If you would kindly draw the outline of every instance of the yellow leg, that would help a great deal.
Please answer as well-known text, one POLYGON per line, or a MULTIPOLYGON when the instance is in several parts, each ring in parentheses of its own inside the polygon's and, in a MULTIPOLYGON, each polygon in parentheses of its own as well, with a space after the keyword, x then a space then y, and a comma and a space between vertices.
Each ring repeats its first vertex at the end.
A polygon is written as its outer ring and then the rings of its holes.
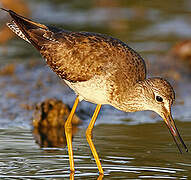
POLYGON ((70 175, 70 180, 74 180, 74 172, 71 172, 70 175))
POLYGON ((79 102, 79 97, 77 97, 75 101, 69 116, 68 117, 67 121, 66 119, 65 127, 65 131, 67 143, 68 149, 69 158, 70 166, 70 171, 73 172, 75 171, 74 166, 73 152, 72 145, 72 118, 74 114, 76 109, 79 102))
POLYGON ((89 125, 86 131, 86 135, 87 141, 89 145, 95 160, 100 174, 104 174, 103 171, 98 155, 92 140, 92 130, 94 126, 95 122, 100 110, 101 106, 101 104, 98 104, 93 115, 89 125))
POLYGON ((100 174, 98 178, 96 179, 98 180, 102 180, 104 176, 103 174, 100 174))

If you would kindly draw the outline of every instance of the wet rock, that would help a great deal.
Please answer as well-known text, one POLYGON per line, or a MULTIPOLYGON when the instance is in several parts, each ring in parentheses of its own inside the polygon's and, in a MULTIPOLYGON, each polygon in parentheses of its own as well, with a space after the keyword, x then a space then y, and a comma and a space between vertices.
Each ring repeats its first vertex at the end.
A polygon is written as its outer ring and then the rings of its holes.
MULTIPOLYGON (((66 141, 64 125, 66 120, 69 115, 70 111, 68 107, 62 101, 55 99, 48 99, 43 102, 38 104, 35 109, 35 111, 33 117, 33 127, 34 125, 33 134, 37 144, 38 143, 40 147, 55 147, 64 148, 66 145, 66 141)), ((80 123, 80 119, 75 115, 73 116, 72 122, 74 126, 72 127, 72 135, 76 133, 77 131, 77 126, 74 125, 76 125, 80 123)))
MULTIPOLYGON (((43 102, 38 104, 35 109, 35 111, 33 117, 33 126, 41 128, 42 127, 64 127, 65 121, 66 121, 68 116, 69 116, 70 111, 68 107, 62 101, 55 99, 48 99, 43 102)), ((75 115, 74 115, 71 123, 76 125, 80 123, 80 119, 75 115)))

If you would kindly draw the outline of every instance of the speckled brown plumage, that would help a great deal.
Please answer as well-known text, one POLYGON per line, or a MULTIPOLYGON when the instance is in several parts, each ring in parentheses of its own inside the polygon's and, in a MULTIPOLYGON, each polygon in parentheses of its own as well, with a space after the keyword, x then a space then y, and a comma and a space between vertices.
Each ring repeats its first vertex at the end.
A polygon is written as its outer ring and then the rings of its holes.
MULTIPOLYGON (((44 32, 49 39, 45 41, 42 40, 39 44, 39 39, 35 40, 41 47, 40 51, 43 57, 47 60, 47 64, 62 78, 72 82, 82 81, 86 81, 92 78, 93 76, 103 74, 108 71, 111 73, 114 72, 112 69, 116 69, 116 74, 121 75, 120 69, 122 68, 125 70, 122 75, 125 77, 131 76, 129 84, 145 78, 145 65, 143 60, 135 51, 130 48, 124 43, 117 39, 112 38, 108 36, 103 35, 94 33, 80 32, 58 32, 53 34, 44 32)), ((30 30, 30 35, 33 36, 43 32, 45 30, 30 30)))
POLYGON ((96 75, 104 74, 105 72, 110 73, 114 72, 113 69, 116 69, 116 75, 117 73, 121 74, 120 69, 122 68, 125 70, 123 76, 130 76, 131 81, 128 83, 132 83, 145 78, 145 67, 143 59, 134 51, 125 44, 118 40, 111 37, 93 33, 79 32, 64 32, 60 33, 54 33, 53 37, 55 41, 54 42, 50 41, 43 45, 40 51, 43 56, 47 61, 51 68, 60 76, 64 79, 72 82, 81 81, 86 81, 90 79, 96 75))

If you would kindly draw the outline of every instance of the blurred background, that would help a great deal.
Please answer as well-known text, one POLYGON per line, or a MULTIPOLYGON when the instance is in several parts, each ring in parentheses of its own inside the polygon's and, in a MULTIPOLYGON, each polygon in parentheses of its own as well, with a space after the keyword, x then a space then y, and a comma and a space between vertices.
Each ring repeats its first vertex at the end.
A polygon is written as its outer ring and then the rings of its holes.
MULTIPOLYGON (((191 0, 185 0, 146 1, 140 0, 81 0, 0 0, 0 7, 11 9, 20 14, 43 24, 50 25, 73 31, 87 31, 108 34, 125 42, 144 58, 147 66, 148 76, 160 76, 169 80, 175 89, 176 95, 176 101, 172 109, 172 113, 180 132, 189 148, 191 143, 191 113, 190 109, 191 105, 191 0)), ((63 116, 59 108, 70 109, 75 99, 75 95, 47 66, 37 51, 29 44, 14 35, 5 25, 10 19, 6 12, 0 11, 0 129, 0 177, 10 178, 56 178, 69 177, 69 166, 67 152, 64 139, 65 137, 63 129, 48 131, 42 124, 53 124, 50 119, 45 123, 43 114, 54 113, 56 120, 63 116), (57 108, 57 104, 47 99, 54 98, 67 106, 57 108), (53 112, 52 107, 56 107, 53 112)), ((154 113, 150 112, 124 113, 109 106, 104 106, 94 128, 94 141, 106 173, 103 179, 125 179, 130 178, 151 179, 155 178, 176 179, 189 179, 191 175, 191 159, 190 154, 179 155, 176 147, 160 117, 154 113)), ((92 103, 81 102, 77 110, 77 116, 80 120, 75 124, 81 124, 74 128, 73 144, 77 172, 74 176, 78 179, 96 179, 98 175, 95 163, 90 153, 85 137, 85 131, 95 107, 92 103)))

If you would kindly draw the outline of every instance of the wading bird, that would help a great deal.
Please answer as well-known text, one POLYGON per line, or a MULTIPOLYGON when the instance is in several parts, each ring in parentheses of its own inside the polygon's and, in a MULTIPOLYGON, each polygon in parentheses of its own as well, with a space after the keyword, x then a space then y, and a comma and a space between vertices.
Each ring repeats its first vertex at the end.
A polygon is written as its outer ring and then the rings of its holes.
POLYGON ((3 9, 9 13, 12 18, 11 22, 7 23, 8 27, 20 37, 34 46, 44 58, 52 70, 65 81, 68 86, 74 90, 77 96, 70 114, 65 125, 65 130, 67 142, 70 164, 70 168, 71 172, 74 172, 74 165, 72 145, 72 125, 71 120, 74 114, 76 108, 80 100, 85 100, 97 104, 96 108, 86 132, 86 136, 100 173, 103 174, 103 170, 91 136, 93 127, 102 105, 107 104, 111 105, 120 110, 127 112, 131 112, 147 110, 152 110, 159 114, 164 120, 171 133, 181 153, 182 151, 179 144, 181 142, 186 151, 188 150, 181 137, 177 129, 171 114, 171 107, 175 98, 175 94, 170 84, 162 78, 146 78, 146 69, 144 60, 140 55, 126 44, 119 40, 106 35, 86 32, 74 32, 63 30, 37 23, 19 15, 12 11, 3 9))

